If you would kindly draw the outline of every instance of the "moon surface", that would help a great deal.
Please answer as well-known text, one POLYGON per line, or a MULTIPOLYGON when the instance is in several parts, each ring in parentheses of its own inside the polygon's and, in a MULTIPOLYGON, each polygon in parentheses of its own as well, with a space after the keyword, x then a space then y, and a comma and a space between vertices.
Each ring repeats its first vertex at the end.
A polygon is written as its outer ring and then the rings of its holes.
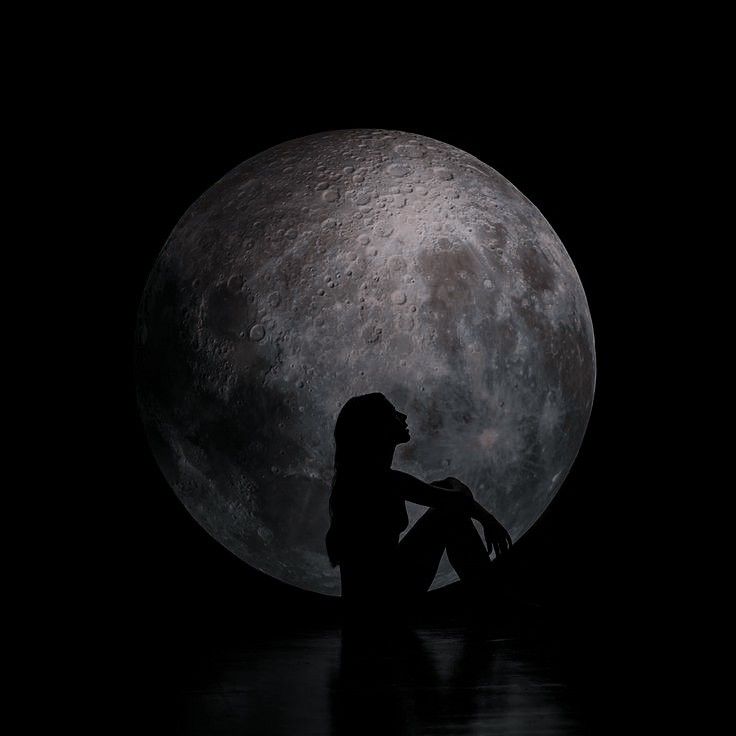
MULTIPOLYGON (((340 593, 339 571, 330 567, 324 547, 334 447, 332 431, 340 408, 352 395, 381 391, 406 415, 413 441, 397 449, 394 466, 426 480, 452 475, 462 479, 518 540, 537 520, 559 489, 578 452, 591 411, 595 381, 594 336, 586 297, 575 268, 555 232, 534 205, 498 172, 465 152, 437 140, 397 131, 343 130, 309 136, 275 146, 236 167, 201 196, 176 225, 153 268, 142 298, 137 329, 138 400, 151 448, 167 481, 198 524, 246 563, 286 583, 330 596, 340 593)), ((440 587, 457 579, 445 556, 432 587, 440 587)), ((425 510, 408 503, 411 523, 425 510)))

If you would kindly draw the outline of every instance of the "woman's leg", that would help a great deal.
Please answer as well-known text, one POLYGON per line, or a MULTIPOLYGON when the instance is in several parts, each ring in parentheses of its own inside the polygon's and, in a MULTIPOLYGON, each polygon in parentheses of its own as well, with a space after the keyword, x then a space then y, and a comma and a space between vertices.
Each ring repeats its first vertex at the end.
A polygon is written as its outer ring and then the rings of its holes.
POLYGON ((469 516, 431 508, 417 521, 402 539, 399 545, 400 572, 407 594, 414 595, 428 590, 436 574, 443 553, 446 549, 449 561, 463 582, 473 585, 481 585, 488 580, 492 567, 485 545, 469 516))

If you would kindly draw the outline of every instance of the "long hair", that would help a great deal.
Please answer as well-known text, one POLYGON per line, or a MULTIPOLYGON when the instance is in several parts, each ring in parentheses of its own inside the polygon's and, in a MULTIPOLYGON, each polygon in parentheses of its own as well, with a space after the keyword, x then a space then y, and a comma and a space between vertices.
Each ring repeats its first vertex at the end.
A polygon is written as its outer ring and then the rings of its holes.
POLYGON ((344 494, 349 491, 349 486, 353 486, 354 490, 378 470, 377 461, 380 449, 385 442, 385 431, 391 405, 387 398, 381 393, 372 393, 364 395, 356 396, 348 400, 339 413, 334 430, 335 450, 334 471, 329 502, 330 526, 326 539, 327 555, 333 567, 340 564, 342 548, 341 537, 343 532, 341 521, 344 494))

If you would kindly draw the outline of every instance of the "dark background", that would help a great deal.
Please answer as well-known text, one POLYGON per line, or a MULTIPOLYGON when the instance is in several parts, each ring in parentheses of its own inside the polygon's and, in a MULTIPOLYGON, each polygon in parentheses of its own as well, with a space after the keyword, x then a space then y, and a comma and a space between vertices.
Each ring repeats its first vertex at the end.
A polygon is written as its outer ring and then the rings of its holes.
POLYGON ((539 208, 561 239, 576 266, 587 295, 595 331, 598 373, 592 417, 578 457, 554 503, 514 550, 513 566, 519 592, 541 603, 566 643, 560 654, 597 683, 631 683, 645 676, 654 645, 649 634, 662 627, 662 600, 678 599, 658 530, 668 524, 658 474, 666 450, 660 442, 662 371, 659 348, 669 338, 660 325, 662 264, 669 246, 658 234, 660 172, 656 163, 662 119, 652 111, 652 92, 612 73, 596 77, 595 84, 539 67, 533 95, 500 85, 491 92, 476 80, 440 77, 420 86, 387 76, 379 86, 313 78, 308 71, 249 80, 242 89, 222 88, 205 74, 138 76, 103 105, 95 122, 99 160, 92 163, 87 190, 103 189, 97 212, 114 244, 94 250, 96 278, 79 297, 84 306, 85 333, 106 339, 92 341, 86 380, 95 415, 77 439, 91 459, 84 471, 100 502, 87 525, 82 564, 117 655, 117 675, 154 688, 184 657, 190 665, 207 656, 208 644, 235 629, 285 628, 337 620, 336 602, 287 587, 252 570, 207 535, 188 514, 164 480, 146 444, 135 401, 133 337, 137 306, 150 268, 176 221, 200 194, 241 161, 281 141, 324 130, 356 127, 398 129, 436 138, 467 151, 505 176, 539 208))

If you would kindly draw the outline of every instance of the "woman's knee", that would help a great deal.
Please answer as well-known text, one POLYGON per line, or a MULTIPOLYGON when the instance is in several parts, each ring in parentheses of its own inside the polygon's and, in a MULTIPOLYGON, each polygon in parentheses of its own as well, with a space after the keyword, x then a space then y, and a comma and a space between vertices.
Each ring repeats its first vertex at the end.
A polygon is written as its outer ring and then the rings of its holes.
POLYGON ((453 521, 461 521, 471 519, 468 513, 464 511, 458 511, 456 507, 443 507, 441 508, 435 508, 431 509, 432 512, 437 514, 443 518, 453 521))
POLYGON ((451 509, 446 509, 434 508, 429 512, 435 522, 444 529, 449 531, 466 530, 473 525, 471 517, 467 514, 451 509))

